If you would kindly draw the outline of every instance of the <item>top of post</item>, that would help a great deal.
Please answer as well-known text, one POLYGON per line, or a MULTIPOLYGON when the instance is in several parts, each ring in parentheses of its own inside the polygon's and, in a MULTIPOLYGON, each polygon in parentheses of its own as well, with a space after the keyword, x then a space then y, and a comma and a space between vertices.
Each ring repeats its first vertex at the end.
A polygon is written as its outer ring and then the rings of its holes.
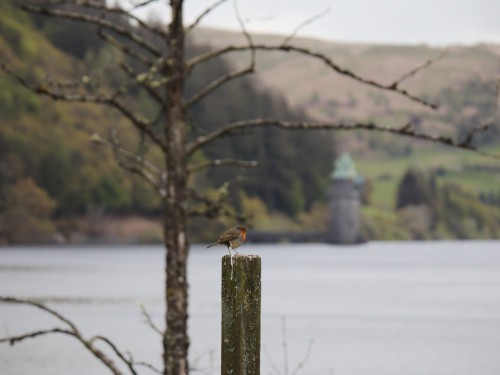
POLYGON ((260 262, 261 260, 260 256, 256 255, 238 254, 236 254, 231 256, 229 255, 224 255, 222 259, 223 259, 224 262, 228 261, 229 262, 236 262, 234 263, 246 262, 250 263, 255 262, 260 262))

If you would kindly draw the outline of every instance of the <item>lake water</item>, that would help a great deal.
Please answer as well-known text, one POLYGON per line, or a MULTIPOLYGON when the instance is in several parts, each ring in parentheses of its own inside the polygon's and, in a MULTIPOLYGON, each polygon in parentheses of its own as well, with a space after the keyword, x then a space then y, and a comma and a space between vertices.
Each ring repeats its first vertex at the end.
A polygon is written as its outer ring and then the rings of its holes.
MULTIPOLYGON (((286 374, 284 362, 288 362, 288 371, 291 375, 310 349, 309 356, 297 374, 352 375, 500 375, 500 241, 470 242, 375 243, 352 247, 342 247, 319 244, 283 245, 244 245, 240 252, 260 255, 262 259, 262 374, 286 374), (283 316, 286 320, 286 343, 289 359, 284 361, 282 321, 283 316)), ((144 360, 160 366, 161 344, 160 337, 145 324, 139 306, 143 304, 160 327, 163 321, 163 251, 160 246, 96 247, 0 248, 0 294, 41 299, 74 321, 87 337, 100 333, 114 340, 121 349, 132 352, 136 360, 144 360)), ((199 374, 220 374, 220 268, 225 249, 193 246, 189 262, 191 359, 199 374)), ((0 375, 97 375, 109 372, 70 337, 54 335, 22 342, 14 346, 0 345, 0 375)), ((59 326, 57 321, 33 307, 0 304, 0 336, 17 334, 31 330, 59 326)))

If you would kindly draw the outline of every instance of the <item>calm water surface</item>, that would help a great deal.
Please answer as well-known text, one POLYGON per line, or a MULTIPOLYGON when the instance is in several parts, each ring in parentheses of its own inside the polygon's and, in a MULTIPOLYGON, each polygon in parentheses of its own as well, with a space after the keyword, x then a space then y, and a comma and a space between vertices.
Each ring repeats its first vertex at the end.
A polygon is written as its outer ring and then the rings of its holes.
MULTIPOLYGON (((311 349, 309 355, 298 374, 351 375, 499 375, 500 369, 500 241, 480 242, 378 243, 353 247, 337 247, 325 245, 245 245, 241 252, 260 255, 263 263, 262 340, 262 374, 284 374, 282 318, 286 317, 286 339, 288 354, 288 371, 290 375, 311 349)), ((159 336, 145 324, 140 311, 142 303, 160 327, 163 320, 163 252, 160 246, 32 248, 0 248, 0 294, 40 299, 72 319, 88 338, 97 333, 107 335, 123 350, 132 352, 136 360, 144 360, 160 366, 161 344, 159 336)), ((206 249, 194 245, 189 262, 191 359, 199 374, 220 374, 220 279, 221 257, 226 253, 223 248, 206 249)), ((69 337, 55 335, 23 342, 13 347, 0 344, 0 374, 5 375, 97 375, 109 373, 69 337)), ((0 336, 19 334, 30 330, 60 326, 56 320, 34 308, 0 304, 0 336)), ((146 368, 142 373, 151 374, 146 368)))

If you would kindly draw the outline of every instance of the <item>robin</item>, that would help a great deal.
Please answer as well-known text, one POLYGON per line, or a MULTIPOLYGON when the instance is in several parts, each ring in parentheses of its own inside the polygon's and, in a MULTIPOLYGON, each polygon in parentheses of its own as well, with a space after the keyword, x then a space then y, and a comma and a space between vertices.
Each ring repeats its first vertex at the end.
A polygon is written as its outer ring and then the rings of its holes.
POLYGON ((225 231, 219 238, 218 241, 206 247, 208 248, 217 245, 226 245, 231 256, 230 248, 235 251, 236 255, 239 253, 235 250, 246 240, 246 232, 247 230, 245 226, 241 225, 237 225, 225 231))

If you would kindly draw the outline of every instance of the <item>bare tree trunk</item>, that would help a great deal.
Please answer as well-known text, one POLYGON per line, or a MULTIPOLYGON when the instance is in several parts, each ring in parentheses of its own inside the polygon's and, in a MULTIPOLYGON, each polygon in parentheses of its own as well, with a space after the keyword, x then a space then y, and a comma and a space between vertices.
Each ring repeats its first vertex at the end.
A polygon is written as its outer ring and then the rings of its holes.
POLYGON ((167 40, 168 56, 164 70, 170 81, 166 88, 167 103, 165 128, 167 173, 166 186, 166 207, 164 221, 164 229, 166 250, 166 284, 165 288, 166 308, 166 329, 163 342, 164 350, 163 358, 164 364, 164 375, 183 375, 188 373, 188 351, 189 341, 187 333, 187 309, 188 303, 187 267, 188 245, 186 234, 186 209, 187 167, 185 154, 186 132, 186 119, 183 102, 184 76, 184 33, 181 0, 171 0, 172 19, 167 40))

